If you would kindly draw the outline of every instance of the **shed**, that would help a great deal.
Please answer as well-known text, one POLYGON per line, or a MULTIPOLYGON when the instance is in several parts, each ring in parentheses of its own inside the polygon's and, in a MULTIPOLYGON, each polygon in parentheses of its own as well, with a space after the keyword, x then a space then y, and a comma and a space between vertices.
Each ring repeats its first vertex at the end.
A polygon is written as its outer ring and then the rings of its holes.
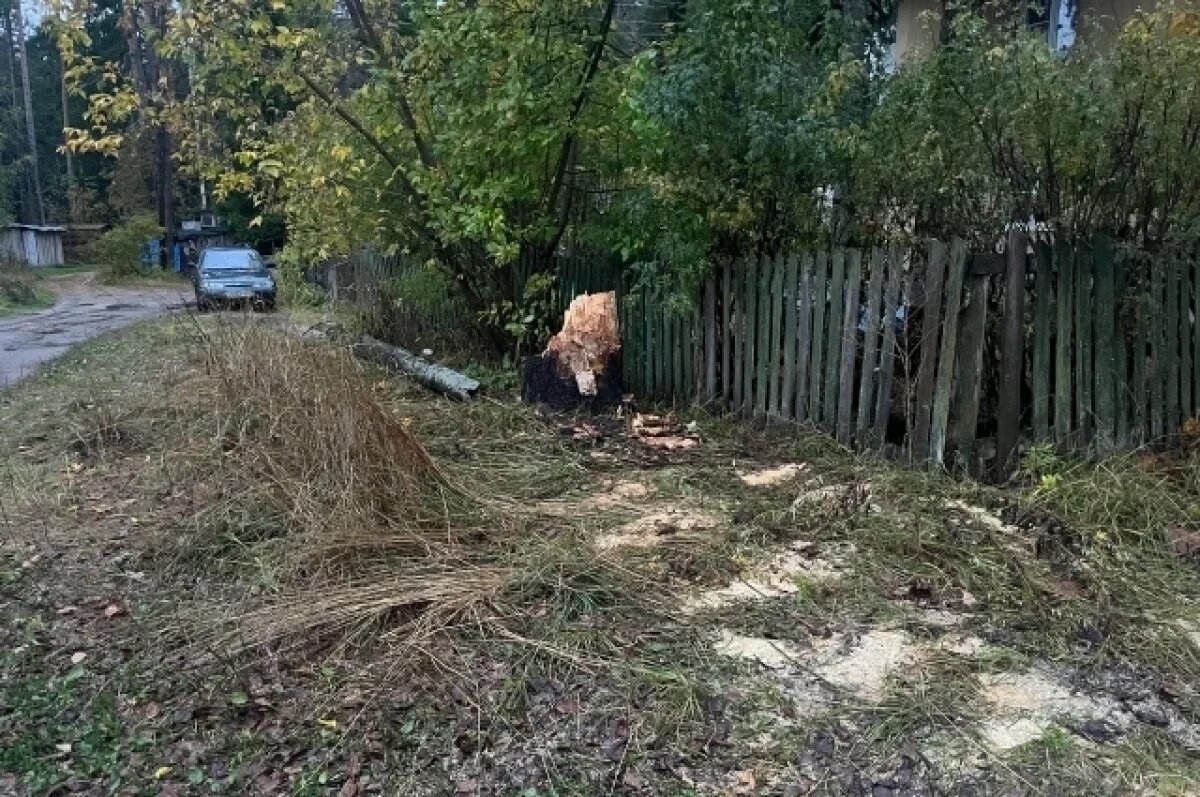
POLYGON ((64 265, 63 236, 65 228, 58 226, 47 226, 20 224, 10 224, 0 232, 0 257, 21 262, 33 267, 52 266, 64 265))

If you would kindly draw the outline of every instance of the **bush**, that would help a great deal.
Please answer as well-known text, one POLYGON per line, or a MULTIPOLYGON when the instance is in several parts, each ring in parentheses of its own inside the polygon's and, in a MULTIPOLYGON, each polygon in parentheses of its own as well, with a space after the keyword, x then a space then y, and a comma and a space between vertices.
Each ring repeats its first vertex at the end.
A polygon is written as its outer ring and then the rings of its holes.
POLYGON ((10 308, 32 308, 51 304, 53 300, 52 295, 35 287, 34 276, 28 268, 18 263, 9 261, 0 263, 0 311, 10 308))
POLYGON ((163 231, 152 214, 145 213, 133 216, 107 232, 95 241, 89 249, 90 258, 99 266, 102 274, 108 278, 117 278, 133 276, 139 273, 141 253, 149 241, 162 236, 163 231))

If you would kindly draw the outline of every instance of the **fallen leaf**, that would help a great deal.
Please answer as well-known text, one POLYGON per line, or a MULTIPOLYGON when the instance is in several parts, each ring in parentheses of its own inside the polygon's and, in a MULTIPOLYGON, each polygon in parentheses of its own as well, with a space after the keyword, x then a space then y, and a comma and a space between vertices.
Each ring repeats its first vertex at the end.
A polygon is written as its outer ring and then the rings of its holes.
POLYGON ((72 753, 73 746, 69 743, 59 743, 55 745, 56 750, 62 753, 72 753))
POLYGON ((646 779, 632 771, 627 770, 622 779, 623 784, 632 789, 639 790, 645 788, 646 784, 646 779))
POLYGON ((170 775, 173 771, 173 767, 169 766, 160 766, 153 774, 154 779, 160 780, 170 775))
POLYGON ((1177 527, 1171 530, 1170 535, 1172 550, 1176 556, 1186 559, 1200 558, 1200 532, 1177 527))
POLYGON ((477 789, 477 782, 471 778, 458 781, 456 785, 456 792, 460 794, 469 794, 475 792, 477 789))
POLYGON ((124 612, 124 609, 119 605, 114 603, 105 607, 104 612, 105 617, 110 618, 116 617, 124 612))
POLYGON ((78 651, 72 655, 70 660, 72 664, 79 664, 83 662, 87 657, 87 653, 82 651, 78 651))
POLYGON ((63 616, 73 613, 77 610, 77 607, 72 605, 60 607, 56 612, 58 615, 63 616))
POLYGON ((318 724, 326 728, 332 729, 336 729, 338 727, 338 723, 336 719, 317 719, 318 724))
POLYGON ((1083 586, 1071 579, 1057 579, 1051 586, 1051 590, 1062 597, 1073 599, 1080 599, 1086 597, 1086 592, 1083 586))
POLYGON ((746 770, 738 773, 738 784, 734 790, 734 794, 751 794, 757 788, 757 782, 752 770, 746 770))

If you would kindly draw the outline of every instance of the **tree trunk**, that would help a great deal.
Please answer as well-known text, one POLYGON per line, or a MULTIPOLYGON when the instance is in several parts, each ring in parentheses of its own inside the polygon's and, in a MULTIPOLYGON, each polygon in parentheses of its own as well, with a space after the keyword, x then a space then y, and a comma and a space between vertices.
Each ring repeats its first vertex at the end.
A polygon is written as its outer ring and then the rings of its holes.
MULTIPOLYGON (((69 147, 64 147, 67 183, 67 194, 69 217, 72 222, 77 222, 79 218, 79 205, 75 190, 76 188, 74 162, 73 154, 69 147)), ((71 126, 69 108, 69 96, 65 76, 65 65, 60 53, 58 62, 60 70, 60 91, 62 111, 62 121, 64 132, 64 145, 65 143, 65 130, 71 126)))
POLYGON ((24 20, 20 0, 13 4, 16 32, 18 38, 26 132, 29 151, 35 215, 37 223, 44 225, 46 221, 39 170, 37 147, 29 73, 24 20))

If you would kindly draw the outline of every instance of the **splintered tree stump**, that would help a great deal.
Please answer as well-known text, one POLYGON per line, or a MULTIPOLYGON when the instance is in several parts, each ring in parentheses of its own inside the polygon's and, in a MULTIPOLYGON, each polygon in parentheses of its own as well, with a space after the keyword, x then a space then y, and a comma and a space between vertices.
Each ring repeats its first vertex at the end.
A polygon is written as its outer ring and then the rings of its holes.
POLYGON ((526 402, 547 404, 558 411, 583 406, 599 411, 619 404, 622 397, 621 370, 621 344, 615 292, 597 294, 584 294, 575 298, 565 314, 562 331, 553 337, 543 353, 526 360, 523 375, 522 397, 526 402))

